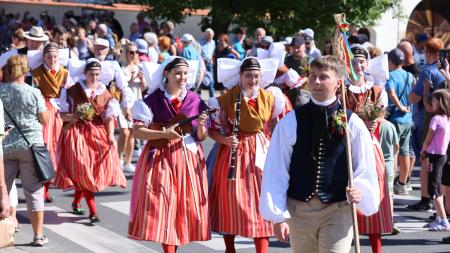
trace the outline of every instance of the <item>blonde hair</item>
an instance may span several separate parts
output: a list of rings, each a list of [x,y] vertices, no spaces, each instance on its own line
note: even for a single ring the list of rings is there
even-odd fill
[[[169,49],[170,48],[170,44],[171,42],[169,37],[165,36],[161,36],[158,40],[158,44],[160,48],[161,52],[163,52]]]
[[[11,82],[18,79],[19,77],[24,76],[28,71],[29,73],[29,68],[27,59],[26,55],[14,55],[9,58],[6,65],[5,69],[6,75],[6,81]]]

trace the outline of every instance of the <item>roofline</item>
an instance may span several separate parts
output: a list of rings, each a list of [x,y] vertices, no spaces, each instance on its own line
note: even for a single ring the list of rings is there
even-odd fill
[[[148,8],[140,5],[130,4],[114,4],[110,5],[90,4],[70,2],[58,2],[42,0],[13,0],[15,1],[7,0],[0,0],[0,3],[22,4],[45,5],[50,6],[73,7],[89,8],[93,9],[102,10],[108,10],[112,11],[116,10],[125,11],[136,12],[143,11]],[[208,15],[209,11],[205,9],[191,10],[186,9],[185,12],[189,11],[193,15],[200,16],[204,16]]]

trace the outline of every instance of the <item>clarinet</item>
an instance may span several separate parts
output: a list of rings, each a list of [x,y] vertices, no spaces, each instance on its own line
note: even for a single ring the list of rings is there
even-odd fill
[[[236,99],[236,105],[235,118],[233,123],[233,127],[232,136],[237,137],[239,129],[240,121],[240,112],[241,98],[241,94],[240,91]],[[232,147],[231,154],[230,165],[228,175],[228,180],[235,180],[236,162],[237,151],[237,147]]]

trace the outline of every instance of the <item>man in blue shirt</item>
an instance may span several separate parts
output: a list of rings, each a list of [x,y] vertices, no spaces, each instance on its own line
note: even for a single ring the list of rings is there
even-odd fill
[[[439,50],[443,48],[443,41],[437,38],[430,38],[425,43],[425,55],[426,63],[420,73],[417,83],[413,88],[411,93],[409,94],[408,98],[411,103],[416,104],[413,117],[414,127],[412,135],[413,135],[413,147],[417,158],[422,148],[422,144],[428,129],[430,120],[432,115],[426,112],[423,100],[431,101],[431,93],[436,90],[445,87],[445,79],[444,77],[437,67],[436,64],[439,59]],[[428,174],[427,169],[427,162],[421,160],[421,192],[422,200],[412,205],[407,207],[414,210],[431,210],[432,206],[427,190],[427,180]],[[424,97],[424,83],[427,79],[432,85],[429,97]]]
[[[386,84],[386,89],[389,95],[389,105],[390,111],[389,120],[395,125],[399,139],[399,144],[400,144],[398,161],[399,161],[400,174],[397,182],[395,182],[394,189],[395,194],[400,194],[404,195],[408,194],[406,187],[407,180],[411,166],[410,165],[409,153],[410,147],[409,142],[413,124],[412,119],[412,113],[410,110],[410,104],[408,100],[408,95],[413,84],[414,78],[411,74],[402,69],[402,65],[404,62],[404,53],[399,49],[395,48],[389,52],[388,56],[389,74],[389,78]]]

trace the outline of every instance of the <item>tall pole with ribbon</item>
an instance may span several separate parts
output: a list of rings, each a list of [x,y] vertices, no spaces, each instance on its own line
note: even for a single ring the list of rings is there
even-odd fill
[[[346,33],[349,29],[349,25],[345,19],[345,14],[335,14],[334,18],[337,24],[334,36],[332,40],[332,45],[333,55],[340,59],[344,61],[346,65],[347,73],[357,80],[358,78],[353,69],[352,64],[353,55],[348,42]],[[347,114],[345,113],[345,122],[347,122],[347,126],[345,128],[345,138],[346,152],[348,172],[349,183],[349,187],[353,187],[353,178],[352,157],[352,153],[350,139],[349,135]],[[353,225],[354,239],[355,252],[360,253],[360,246],[359,233],[356,210],[356,204],[351,202],[351,209]],[[341,84],[341,95],[343,109],[346,113],[346,89],[343,81]]]

